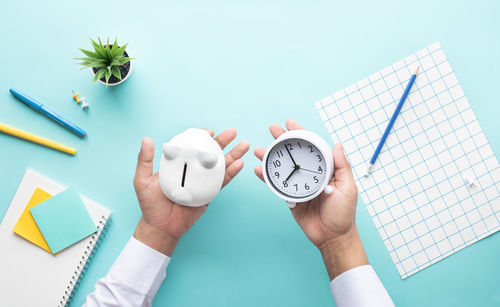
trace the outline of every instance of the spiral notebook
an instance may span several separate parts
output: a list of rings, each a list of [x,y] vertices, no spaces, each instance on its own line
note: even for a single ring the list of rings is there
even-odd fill
[[[12,230],[37,187],[53,195],[62,192],[66,188],[28,168],[0,226],[0,287],[1,291],[0,300],[0,306],[64,306],[68,305],[81,278],[106,230],[111,211],[87,198],[82,197],[85,206],[98,229],[96,233],[63,250],[55,256],[40,248],[16,234]]]

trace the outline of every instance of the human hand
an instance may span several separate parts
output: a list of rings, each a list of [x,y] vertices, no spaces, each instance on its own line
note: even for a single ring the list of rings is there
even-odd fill
[[[322,193],[314,199],[307,202],[299,203],[291,210],[293,216],[310,241],[321,251],[331,279],[343,272],[351,268],[368,263],[355,223],[355,218],[357,199],[357,188],[353,176],[352,169],[343,151],[343,146],[339,142],[333,149],[334,165],[334,174],[329,184],[334,188],[333,193],[328,195]],[[272,124],[269,129],[274,138],[277,138],[286,131],[278,125]],[[287,120],[286,125],[288,130],[304,129],[301,125],[292,120]],[[257,158],[263,159],[265,152],[265,148],[257,147],[254,152]],[[262,166],[257,166],[254,171],[260,179],[264,181]]]
[[[142,215],[134,233],[135,238],[153,248],[169,256],[171,256],[180,237],[194,224],[207,208],[209,204],[199,207],[188,207],[177,204],[169,200],[163,193],[159,185],[158,173],[153,174],[154,145],[152,138],[143,138],[142,145],[138,158],[138,162],[136,172],[134,179],[134,185],[141,210]],[[241,142],[234,147],[230,152],[225,155],[225,174],[223,183],[223,187],[229,183],[240,171],[244,164],[241,158],[248,150],[249,146],[248,142]],[[235,139],[237,133],[235,129],[227,129],[214,138],[219,145],[223,149]],[[210,135],[214,137],[214,132],[209,130]]]

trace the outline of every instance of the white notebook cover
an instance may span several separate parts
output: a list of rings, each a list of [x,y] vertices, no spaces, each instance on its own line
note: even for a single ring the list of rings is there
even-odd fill
[[[12,230],[37,186],[54,196],[66,188],[28,168],[0,226],[0,243],[1,247],[0,258],[0,306],[65,306],[70,300],[70,295],[75,289],[82,271],[90,259],[96,245],[99,241],[104,230],[111,211],[84,197],[82,199],[91,217],[99,230],[96,234],[88,237],[62,251],[55,256],[14,233]]]

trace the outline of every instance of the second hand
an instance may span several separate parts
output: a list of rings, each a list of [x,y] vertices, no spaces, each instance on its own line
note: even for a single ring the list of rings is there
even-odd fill
[[[323,173],[319,172],[307,169],[301,167],[300,169],[306,171],[318,174],[322,174]]]

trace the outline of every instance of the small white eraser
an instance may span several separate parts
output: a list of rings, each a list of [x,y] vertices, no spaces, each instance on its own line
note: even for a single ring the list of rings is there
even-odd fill
[[[465,184],[470,187],[471,187],[471,188],[475,186],[475,181],[471,178],[473,177],[467,176],[465,176],[464,179]]]
[[[327,185],[324,190],[324,193],[327,195],[329,195],[333,193],[334,189],[331,185]]]
[[[366,178],[367,177],[370,175],[371,167],[372,169],[373,164],[370,163],[367,167],[363,176]]]

